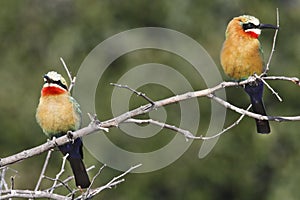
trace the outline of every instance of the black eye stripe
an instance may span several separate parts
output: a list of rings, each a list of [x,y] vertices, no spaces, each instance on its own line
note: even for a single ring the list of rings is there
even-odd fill
[[[56,84],[60,86],[66,90],[68,90],[67,86],[60,81],[58,81],[50,80],[50,82],[46,80],[45,79],[44,83],[51,83]]]
[[[52,82],[60,86],[66,90],[68,90],[67,86],[60,81],[54,81]]]
[[[243,24],[243,28],[244,30],[256,28],[260,27],[252,23],[245,23],[247,24]]]

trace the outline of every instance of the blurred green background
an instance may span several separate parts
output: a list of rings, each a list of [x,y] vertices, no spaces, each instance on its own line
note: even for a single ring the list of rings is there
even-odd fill
[[[42,85],[42,75],[52,69],[66,75],[58,58],[62,57],[75,75],[83,60],[94,47],[112,35],[134,28],[151,26],[168,28],[184,33],[200,43],[207,51],[220,69],[219,56],[227,23],[232,17],[244,14],[256,15],[263,23],[276,23],[276,7],[280,12],[280,29],[275,53],[271,65],[269,75],[299,76],[300,48],[300,37],[299,33],[300,21],[300,2],[296,0],[279,0],[227,1],[223,0],[201,1],[186,0],[154,1],[139,0],[125,1],[110,0],[96,1],[51,0],[47,1],[30,0],[26,1],[6,0],[0,2],[0,125],[0,157],[5,157],[45,142],[46,138],[35,121],[35,113]],[[125,182],[115,188],[103,192],[95,199],[139,199],[143,200],[158,199],[203,199],[207,200],[228,199],[298,199],[300,195],[299,185],[300,181],[299,167],[300,163],[300,133],[300,122],[271,122],[272,135],[256,135],[254,120],[245,118],[240,124],[221,137],[211,153],[202,160],[197,157],[201,142],[196,140],[182,157],[166,168],[151,173],[127,175]],[[124,73],[136,65],[151,62],[165,63],[187,75],[192,72],[192,67],[175,55],[161,51],[145,50],[126,54],[114,62],[101,80],[102,87],[97,90],[97,98],[101,99],[97,105],[97,113],[101,120],[110,119],[112,115],[110,109],[110,97],[112,88],[109,83],[114,82]],[[284,100],[280,102],[266,89],[264,97],[268,115],[298,115],[299,88],[291,83],[280,81],[269,82]],[[15,176],[15,188],[26,189],[33,189],[39,175],[46,153],[10,166],[8,177]],[[120,130],[115,128],[108,134],[114,142],[122,144],[129,150],[140,152],[158,148],[172,139],[175,133],[168,131],[161,131],[157,139],[134,139],[125,135]],[[228,101],[239,106],[246,107],[250,100],[240,88],[226,88]],[[209,99],[199,99],[201,112],[201,117],[199,135],[208,128],[209,119]],[[148,85],[138,88],[155,100],[173,95],[168,89],[157,90],[155,85]],[[53,177],[60,169],[61,154],[55,151],[46,174]],[[106,167],[95,183],[100,186],[121,172]],[[261,39],[266,58],[270,51],[273,31],[264,31]],[[174,113],[169,115],[167,121],[173,124],[178,123],[180,114],[176,114],[179,105],[166,106],[167,111]],[[85,162],[87,166],[94,165],[98,168],[102,165],[85,150]],[[195,90],[205,88],[202,80],[191,77],[191,84]],[[229,125],[240,116],[228,110],[225,126]],[[134,108],[146,102],[133,94],[130,107]],[[52,184],[46,180],[42,183],[44,188]],[[98,170],[94,170],[89,174],[93,176]],[[66,175],[70,173],[69,165]],[[228,78],[222,73],[224,80]]]

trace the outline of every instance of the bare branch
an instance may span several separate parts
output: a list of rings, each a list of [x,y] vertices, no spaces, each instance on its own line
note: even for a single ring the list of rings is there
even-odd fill
[[[188,141],[190,139],[202,139],[202,137],[198,137],[194,136],[191,132],[177,127],[173,125],[171,125],[164,123],[151,119],[135,119],[131,118],[124,121],[124,123],[128,123],[145,124],[152,124],[158,126],[162,128],[164,128],[172,130],[181,134],[185,137],[186,141]]]
[[[266,74],[267,74],[269,70],[269,68],[272,58],[273,54],[275,51],[276,41],[279,29],[279,11],[277,7],[276,12],[277,25],[278,29],[276,29],[274,34],[272,48],[269,56],[268,61],[266,65],[266,67],[264,73],[261,75]]]
[[[56,186],[58,181],[60,177],[63,173],[65,170],[65,164],[67,159],[69,155],[68,152],[63,158],[62,164],[61,165],[61,169],[58,174],[57,174],[52,187],[53,188]],[[53,193],[54,189],[52,189],[51,188],[50,193]]]
[[[244,118],[245,114],[243,114],[238,118],[239,119],[222,131],[214,135],[210,136],[201,136],[203,135],[198,136],[194,136],[191,132],[177,127],[173,125],[171,125],[157,121],[150,119],[143,120],[139,119],[128,119],[125,121],[123,122],[127,123],[131,123],[142,124],[144,123],[156,125],[162,128],[164,128],[172,130],[181,134],[185,136],[187,142],[189,139],[198,140],[208,140],[213,139],[220,136],[235,126],[239,124],[240,121]],[[251,103],[246,110],[247,112],[251,107]]]
[[[116,87],[123,88],[127,89],[131,91],[137,95],[142,97],[151,104],[152,104],[153,107],[155,104],[155,102],[143,93],[141,92],[139,92],[131,88],[127,85],[123,85],[114,83],[110,83],[110,85],[112,85]]]
[[[241,120],[245,117],[245,114],[242,114],[238,119],[237,121],[236,121],[232,124],[226,128],[222,131],[214,135],[210,136],[202,137],[203,140],[208,140],[216,138],[220,136],[226,132],[239,124]],[[251,103],[246,110],[247,111],[252,107]]]
[[[60,57],[60,61],[61,61],[66,72],[68,76],[70,83],[70,85],[68,90],[70,93],[72,89],[75,84],[76,80],[76,77],[71,78],[73,77],[72,76],[67,66],[62,57]]]
[[[265,116],[248,111],[237,107],[229,103],[222,99],[211,94],[206,96],[210,98],[211,98],[225,107],[243,115],[243,114],[252,118],[263,120],[275,121],[279,122],[286,121],[298,121],[300,120],[300,116]]]
[[[141,163],[130,168],[119,176],[113,178],[113,179],[103,186],[93,189],[90,188],[79,196],[75,198],[74,194],[76,190],[73,191],[64,183],[68,181],[62,181],[58,179],[57,180],[58,176],[54,179],[45,176],[44,178],[54,181],[54,182],[57,181],[66,186],[71,193],[69,194],[72,196],[68,196],[56,194],[51,193],[49,190],[42,191],[20,190],[11,190],[13,189],[8,190],[8,189],[0,191],[0,199],[21,198],[33,199],[38,198],[43,198],[59,200],[88,199],[93,197],[105,189],[110,189],[115,186],[121,183],[125,180],[123,177],[131,172],[135,169],[141,166]],[[93,179],[94,182],[94,180],[101,172],[106,165],[103,165]],[[91,167],[86,170],[89,170],[95,167]],[[56,184],[55,187],[56,187],[60,184]],[[62,172],[63,170],[59,171]]]
[[[45,198],[59,200],[71,200],[71,198],[68,198],[65,196],[64,195],[52,194],[48,192],[40,191],[22,190],[5,190],[1,193],[5,195],[2,195],[1,198],[2,200],[6,199],[15,198],[32,198],[30,199],[39,198]]]
[[[255,77],[261,80],[264,84],[265,85],[266,85],[268,89],[273,93],[271,94],[274,94],[281,103],[282,101],[282,99],[276,91],[275,93],[275,91],[264,79],[260,78],[261,77],[255,74]]]
[[[277,76],[269,76],[265,77],[261,77],[261,79],[266,80],[278,80],[289,81],[294,83],[298,85],[299,87],[300,85],[300,81],[297,77],[293,77]]]
[[[67,187],[67,183],[73,179],[74,179],[74,175],[67,177],[66,179],[62,181],[58,180],[60,183],[59,183],[53,187],[46,189],[43,191],[48,191],[54,189],[56,189],[63,186],[66,187]],[[88,172],[96,167],[94,165],[86,169],[87,171]],[[50,178],[48,177],[44,177],[50,180],[54,181],[55,179]]]
[[[53,193],[54,189],[58,188],[59,183],[60,185],[65,187],[70,193],[69,197],[70,196],[74,196],[74,194],[76,191],[77,190],[72,191],[72,190],[68,185],[68,184],[61,180],[56,178],[52,178],[47,176],[44,176],[44,178],[50,180],[57,183],[55,185],[53,184],[54,186],[49,189],[51,190],[43,190],[49,192],[51,194]]]
[[[118,176],[113,178],[113,179],[103,186],[93,189],[92,189],[88,191],[90,193],[86,193],[81,196],[77,197],[78,200],[82,198],[83,197],[87,198],[87,199],[92,197],[98,194],[102,191],[106,189],[110,189],[115,186],[125,181],[125,179],[123,177],[134,170],[142,165],[143,164],[138,164],[136,165],[131,167],[126,171]]]
[[[1,196],[1,192],[3,187],[3,185],[5,189],[9,189],[8,188],[7,184],[5,180],[5,176],[7,168],[8,167],[4,167],[4,169],[3,167],[0,173],[0,194]]]
[[[93,177],[90,185],[89,188],[88,188],[86,193],[89,193],[89,191],[91,188],[93,184],[96,179],[100,174],[102,171],[106,166],[106,164],[104,164],[98,171],[96,175]]]
[[[235,111],[243,115],[244,114],[250,117],[263,120],[278,121],[300,121],[300,116],[264,116],[244,110],[233,105],[211,94],[226,87],[234,87],[244,85],[253,81],[257,78],[250,77],[247,80],[239,82],[223,82],[213,87],[202,90],[191,92],[189,92],[164,99],[160,100],[154,102],[156,108],[162,107],[168,105],[175,103],[193,98],[204,97],[206,96],[215,100],[219,103],[225,107]],[[136,116],[150,112],[152,109],[150,102],[149,104],[143,105],[137,108],[122,114],[112,119],[101,122],[98,120],[93,120],[88,126],[71,133],[73,134],[73,139],[87,135],[100,130],[107,130],[107,128],[116,127],[121,123],[128,119],[132,118]],[[13,163],[17,162],[42,153],[59,145],[62,145],[70,141],[67,135],[54,139],[36,147],[29,149],[8,157],[0,159],[0,167],[6,166]],[[269,80],[281,80],[290,81],[299,85],[298,79],[293,77],[292,78],[279,76],[274,77],[262,77],[262,79]]]
[[[37,183],[34,191],[37,191],[40,185],[42,180],[44,177],[45,172],[48,165],[49,160],[51,156],[52,150],[49,150],[46,157],[43,167],[41,172]]]

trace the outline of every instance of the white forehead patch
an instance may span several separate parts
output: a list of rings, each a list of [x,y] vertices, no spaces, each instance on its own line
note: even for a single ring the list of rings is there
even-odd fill
[[[248,20],[244,23],[251,23],[257,26],[261,23],[260,22],[256,17],[248,15],[244,15],[243,17],[244,17]]]
[[[51,80],[56,81],[60,81],[62,77],[60,74],[54,71],[51,71],[47,73],[46,76],[48,76]]]

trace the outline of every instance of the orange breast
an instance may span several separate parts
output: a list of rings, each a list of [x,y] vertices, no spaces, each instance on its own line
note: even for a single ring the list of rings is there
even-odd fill
[[[65,94],[41,96],[39,104],[37,110],[36,117],[38,122],[42,128],[45,134],[50,137],[56,134],[65,133],[70,130],[76,130],[80,128],[80,115],[76,112],[73,104],[70,100],[68,93],[63,93]]]

